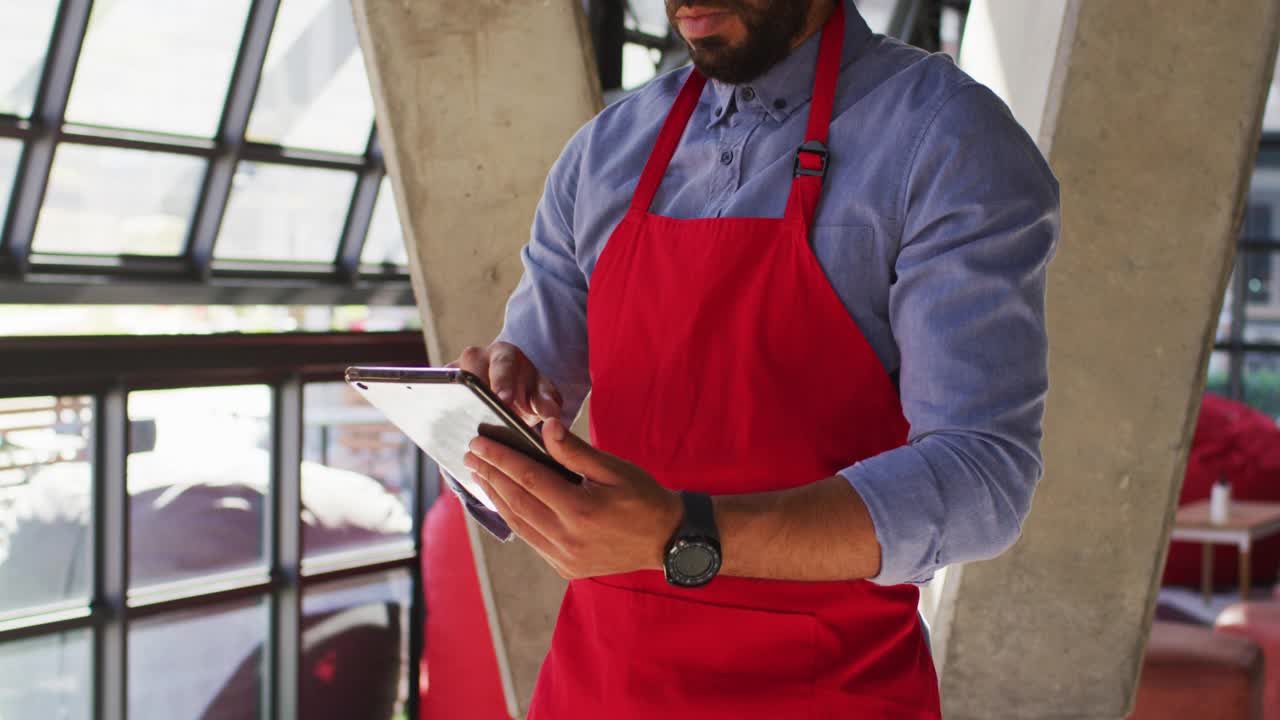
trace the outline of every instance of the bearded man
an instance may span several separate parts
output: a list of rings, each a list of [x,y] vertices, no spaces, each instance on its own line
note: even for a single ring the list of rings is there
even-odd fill
[[[576,134],[552,169],[523,256],[525,272],[508,305],[504,330],[491,346],[471,348],[455,363],[487,380],[500,397],[530,419],[542,418],[545,443],[555,458],[587,479],[575,486],[524,455],[482,438],[473,442],[467,465],[498,507],[497,516],[468,501],[468,509],[498,535],[513,531],[571,581],[533,699],[533,720],[888,718],[939,718],[938,686],[918,608],[918,586],[944,565],[996,556],[1016,539],[1042,471],[1039,443],[1046,390],[1045,271],[1059,232],[1058,188],[1039,151],[998,99],[949,61],[871,32],[850,0],[667,0],[669,20],[689,46],[693,67],[672,71],[601,113]],[[565,431],[591,390],[591,445]]]

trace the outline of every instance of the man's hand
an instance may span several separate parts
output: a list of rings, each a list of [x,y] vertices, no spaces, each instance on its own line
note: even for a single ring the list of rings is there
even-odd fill
[[[540,374],[533,364],[517,346],[504,342],[495,342],[484,348],[472,346],[465,349],[459,359],[447,366],[472,373],[486,383],[499,399],[515,410],[522,420],[532,425],[542,420],[559,417],[563,407],[562,396],[552,383]]]
[[[681,520],[682,506],[678,494],[661,486],[643,469],[596,449],[567,431],[560,419],[550,418],[544,424],[543,439],[552,456],[564,466],[587,477],[581,486],[568,483],[562,476],[524,454],[481,436],[473,440],[465,460],[476,482],[484,488],[509,526],[542,556],[563,578],[570,579],[662,568],[663,548]]]

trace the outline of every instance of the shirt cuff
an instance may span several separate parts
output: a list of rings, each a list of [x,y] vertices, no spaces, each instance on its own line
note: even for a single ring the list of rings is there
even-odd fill
[[[507,542],[514,534],[509,526],[498,513],[487,508],[478,500],[464,489],[449,473],[442,468],[441,471],[447,486],[458,496],[469,515],[482,527],[500,541]]]
[[[943,520],[941,500],[936,488],[933,469],[917,448],[907,445],[871,458],[839,472],[861,497],[870,514],[881,553],[880,572],[869,581],[886,586],[908,583],[921,584],[928,582],[940,563],[941,531]]]

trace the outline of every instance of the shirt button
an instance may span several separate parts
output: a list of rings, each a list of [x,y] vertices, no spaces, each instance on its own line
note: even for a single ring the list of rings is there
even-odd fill
[[[725,109],[721,107],[717,107],[714,113],[716,117],[720,117],[723,113]]]
[[[781,110],[785,108],[788,102],[784,99],[780,98],[774,101],[773,106],[776,109]]]
[[[743,88],[742,95],[743,99],[748,102],[754,100],[755,96],[756,96],[755,92],[751,87]]]
[[[720,160],[721,164],[728,165],[732,163],[733,159],[733,152],[727,150],[721,153]]]

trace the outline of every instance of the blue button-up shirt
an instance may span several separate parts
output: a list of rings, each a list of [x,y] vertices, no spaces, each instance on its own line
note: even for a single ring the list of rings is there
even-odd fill
[[[1044,317],[1045,273],[1059,230],[1058,185],[1036,147],[999,99],[940,55],[933,55],[873,33],[847,0],[847,29],[830,140],[831,162],[810,242],[831,284],[898,386],[911,431],[908,444],[842,470],[870,511],[883,555],[877,583],[924,582],[942,565],[994,556],[1016,539],[1042,471],[1039,443],[1047,377],[1047,346]],[[564,393],[566,419],[576,414],[589,390],[586,309],[587,291],[600,253],[627,208],[657,134],[689,70],[668,73],[600,113],[574,136],[550,172],[523,257],[525,273],[509,301],[501,339],[516,344]],[[652,212],[674,217],[780,217],[784,212],[796,149],[803,141],[818,47],[816,35],[759,78],[740,86],[709,82],[654,201]]]

